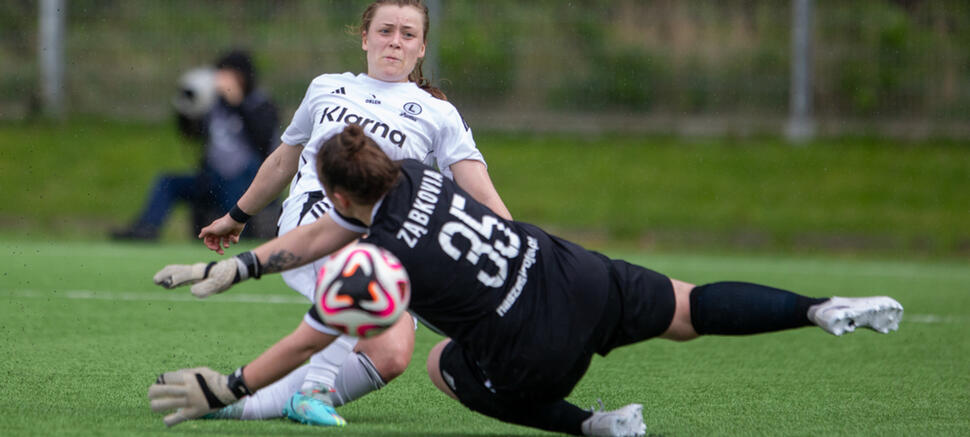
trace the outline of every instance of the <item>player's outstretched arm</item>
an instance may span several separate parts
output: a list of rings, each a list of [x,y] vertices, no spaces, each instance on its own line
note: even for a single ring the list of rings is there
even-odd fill
[[[501,217],[508,220],[512,220],[511,214],[497,192],[489,176],[485,164],[480,161],[474,160],[462,160],[451,165],[450,168],[454,176],[454,180],[460,187],[466,191],[476,200],[483,204]]]
[[[176,411],[165,416],[164,423],[168,426],[173,426],[186,420],[195,419],[235,401],[260,389],[281,378],[304,363],[315,352],[321,350],[331,343],[336,337],[317,331],[302,321],[297,329],[264,352],[258,358],[229,375],[224,375],[206,367],[179,370],[161,375],[149,389],[148,394],[152,410],[156,412]]]
[[[251,216],[259,212],[277,196],[282,191],[298,170],[300,157],[303,147],[290,145],[282,143],[263,163],[253,181],[237,203],[237,207],[245,216]],[[221,255],[233,243],[238,243],[240,234],[245,226],[245,220],[237,220],[228,213],[202,229],[198,236],[210,250],[215,251]]]
[[[345,229],[336,223],[327,215],[312,223],[298,227],[284,235],[261,245],[252,251],[243,253],[222,261],[187,265],[167,265],[153,277],[154,283],[169,289],[191,284],[191,293],[201,299],[224,291],[236,283],[251,278],[257,278],[266,273],[274,273],[298,267],[313,261],[340,249],[361,236],[362,234]]]
[[[323,216],[315,222],[300,226],[282,236],[263,244],[252,251],[256,256],[261,264],[261,272],[266,273],[274,273],[295,268],[326,256],[342,248],[363,235],[346,229],[336,223],[329,214]]]

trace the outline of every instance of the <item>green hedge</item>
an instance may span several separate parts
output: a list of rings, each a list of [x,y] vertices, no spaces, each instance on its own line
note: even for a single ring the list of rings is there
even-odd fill
[[[686,140],[669,137],[581,137],[490,134],[478,131],[477,140],[488,161],[493,181],[515,217],[590,241],[663,248],[809,250],[888,253],[901,256],[970,254],[970,206],[965,187],[970,177],[970,149],[963,144],[936,142],[914,144],[865,139],[828,140],[794,148],[772,138]],[[35,234],[102,236],[108,227],[126,222],[139,210],[153,178],[163,170],[192,170],[199,150],[180,141],[170,125],[139,125],[96,122],[75,122],[63,125],[33,124],[0,124],[0,218],[5,234],[27,230]],[[179,231],[173,237],[187,239],[187,233]]]

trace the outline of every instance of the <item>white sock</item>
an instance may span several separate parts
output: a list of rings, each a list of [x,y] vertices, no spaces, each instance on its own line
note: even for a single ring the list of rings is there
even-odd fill
[[[357,342],[357,338],[344,335],[342,335],[320,352],[318,352],[310,358],[307,372],[300,389],[308,389],[320,385],[330,388],[335,388],[335,380],[341,365],[344,362],[353,354],[353,350]]]
[[[304,380],[309,369],[307,365],[303,365],[276,382],[259,390],[253,395],[246,398],[240,420],[259,420],[283,417],[282,411],[289,399],[300,389],[300,385]]]
[[[343,405],[348,403],[385,386],[385,382],[370,359],[364,353],[353,353],[345,360],[336,376],[334,387],[335,393],[330,394],[335,407]]]

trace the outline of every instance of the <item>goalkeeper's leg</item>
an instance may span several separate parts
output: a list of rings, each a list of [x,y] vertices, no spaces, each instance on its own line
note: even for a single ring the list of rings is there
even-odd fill
[[[899,303],[889,297],[845,298],[820,298],[808,297],[785,290],[747,282],[717,282],[699,286],[674,279],[648,269],[619,260],[613,260],[614,279],[619,286],[609,295],[603,321],[609,333],[596,348],[601,353],[621,346],[657,337],[680,341],[690,340],[701,335],[745,335],[771,332],[815,325],[834,335],[850,332],[857,327],[866,327],[884,333],[897,329],[904,310]]]
[[[642,405],[631,404],[613,411],[597,411],[585,410],[554,395],[523,390],[516,391],[514,396],[498,393],[490,387],[491,381],[460,346],[446,339],[432,348],[427,361],[427,370],[434,385],[447,395],[457,400],[472,410],[505,422],[537,428],[549,431],[578,435],[601,436],[643,436],[646,429],[641,415]],[[577,379],[585,370],[585,365],[577,369]]]
[[[842,298],[815,298],[803,296],[789,291],[756,284],[740,282],[718,282],[696,287],[683,281],[671,280],[675,290],[676,308],[671,325],[660,337],[677,340],[688,340],[699,335],[745,335],[771,332],[815,325],[830,333],[837,335],[852,331],[857,327],[865,327],[884,333],[898,329],[898,324],[902,317],[903,309],[898,302],[888,297]]]

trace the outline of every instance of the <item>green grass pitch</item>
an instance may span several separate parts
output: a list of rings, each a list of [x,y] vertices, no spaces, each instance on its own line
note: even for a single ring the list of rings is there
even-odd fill
[[[7,239],[0,247],[0,435],[221,435],[464,436],[545,435],[538,431],[501,423],[473,413],[437,392],[427,379],[423,360],[437,337],[422,327],[410,370],[388,387],[340,410],[351,424],[345,429],[318,429],[280,420],[256,422],[194,421],[166,430],[159,415],[149,411],[146,390],[159,372],[203,364],[224,372],[234,369],[295,328],[307,306],[276,277],[265,277],[204,301],[196,301],[186,290],[168,291],[151,285],[151,275],[166,263],[202,261],[216,257],[197,245],[115,245],[104,243],[25,241]],[[836,339],[815,328],[750,337],[711,337],[680,344],[656,339],[599,357],[569,399],[585,407],[602,398],[609,409],[633,402],[643,402],[648,432],[654,435],[969,435],[970,427],[970,270],[964,260],[911,262],[809,257],[709,256],[682,254],[610,253],[694,283],[722,280],[748,280],[786,288],[811,296],[889,294],[902,302],[907,310],[899,332],[884,336],[867,330]]]

